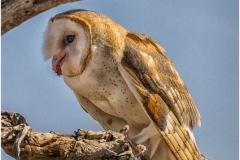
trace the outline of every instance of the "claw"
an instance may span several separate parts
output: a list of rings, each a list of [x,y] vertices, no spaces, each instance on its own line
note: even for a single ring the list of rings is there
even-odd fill
[[[137,157],[140,156],[144,154],[146,150],[146,147],[143,145],[139,144],[135,147],[138,148],[138,153],[134,155]]]
[[[119,132],[125,136],[125,138],[129,143],[133,150],[135,156],[138,157],[144,154],[146,150],[146,147],[144,145],[138,144],[137,144],[130,139],[128,135],[128,133],[130,129],[131,128],[127,125],[125,125]]]
[[[125,125],[119,132],[124,135],[127,140],[128,138],[128,132],[130,128],[128,125]]]

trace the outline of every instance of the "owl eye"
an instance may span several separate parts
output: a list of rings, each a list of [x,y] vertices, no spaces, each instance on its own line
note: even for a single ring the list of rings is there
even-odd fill
[[[66,39],[68,43],[72,43],[74,41],[75,37],[75,35],[68,35],[66,38]]]

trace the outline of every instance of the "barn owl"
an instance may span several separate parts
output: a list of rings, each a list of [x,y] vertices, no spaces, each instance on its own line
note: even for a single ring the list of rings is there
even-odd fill
[[[73,91],[82,108],[94,118],[106,130],[120,131],[124,126],[129,126],[128,135],[129,139],[136,144],[143,144],[146,148],[144,155],[152,160],[196,160],[203,159],[197,145],[192,131],[193,127],[201,125],[199,112],[191,96],[175,68],[172,61],[167,57],[164,50],[157,42],[147,35],[133,32],[127,30],[120,25],[104,15],[96,12],[84,10],[71,10],[56,15],[49,20],[44,39],[43,47],[45,59],[52,58],[52,67],[57,75],[62,75],[65,82]]]

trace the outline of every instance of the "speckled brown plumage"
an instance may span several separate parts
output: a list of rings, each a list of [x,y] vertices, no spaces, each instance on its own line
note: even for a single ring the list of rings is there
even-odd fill
[[[195,125],[200,126],[200,115],[191,96],[176,70],[172,62],[167,56],[164,49],[154,40],[149,36],[129,31],[109,18],[99,13],[85,10],[73,10],[58,14],[50,19],[46,33],[44,44],[45,57],[49,58],[53,57],[53,68],[58,75],[63,75],[65,83],[72,89],[83,109],[87,112],[102,125],[104,129],[109,129],[118,131],[126,124],[130,126],[129,137],[136,143],[140,143],[146,146],[147,150],[145,154],[153,160],[198,160],[201,156],[200,151],[198,150],[192,130]],[[67,35],[73,35],[75,38],[73,42],[66,41]]]
[[[136,76],[143,87],[151,93],[156,93],[162,97],[169,108],[175,115],[178,119],[182,125],[185,124],[192,129],[195,124],[200,126],[200,115],[198,112],[190,94],[180,78],[171,61],[165,54],[163,49],[153,40],[149,37],[145,35],[136,33],[135,34],[130,32],[127,36],[126,40],[126,44],[124,52],[124,56],[122,62],[123,65],[128,67]],[[139,52],[143,52],[147,56],[142,56],[144,55]],[[152,62],[148,59],[152,59]]]

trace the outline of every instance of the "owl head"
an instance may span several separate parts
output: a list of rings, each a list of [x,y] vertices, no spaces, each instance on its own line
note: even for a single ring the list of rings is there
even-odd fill
[[[92,55],[93,45],[99,40],[103,42],[106,46],[114,48],[120,48],[123,46],[121,38],[123,32],[126,30],[109,18],[99,13],[91,11],[83,10],[72,10],[70,11],[64,12],[56,15],[49,20],[45,34],[43,46],[44,55],[45,59],[52,58],[52,67],[55,72],[59,75],[67,76],[72,77],[80,75],[84,70],[91,59]]]

